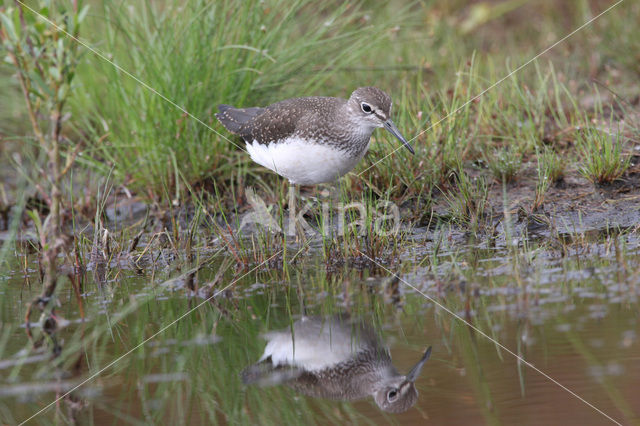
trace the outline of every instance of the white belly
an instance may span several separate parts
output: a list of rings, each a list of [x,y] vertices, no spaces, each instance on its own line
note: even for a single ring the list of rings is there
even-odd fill
[[[301,367],[309,371],[318,371],[329,368],[353,358],[359,352],[365,348],[365,341],[354,333],[350,325],[330,321],[324,322],[313,319],[304,318],[294,324],[295,336],[292,337],[291,329],[267,333],[263,336],[267,341],[264,353],[259,362],[271,357],[272,364],[276,366],[292,366]]]
[[[267,145],[254,141],[245,145],[253,161],[267,168],[288,179],[293,183],[307,185],[329,182],[333,181],[352,170],[369,148],[363,150],[358,156],[354,157],[341,150],[333,148],[328,145],[315,144],[298,138],[292,138],[284,142],[271,143]]]

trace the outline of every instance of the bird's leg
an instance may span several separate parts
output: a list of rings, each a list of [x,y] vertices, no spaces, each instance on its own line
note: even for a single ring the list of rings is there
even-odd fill
[[[296,236],[295,221],[295,216],[297,201],[297,188],[293,182],[289,181],[288,192],[288,199],[287,203],[288,207],[289,218],[287,230],[287,236]]]
[[[340,211],[343,201],[341,198],[341,189],[339,181],[335,181],[335,182],[324,184],[322,189],[319,193],[322,207],[322,221],[321,226],[323,235],[332,239],[337,226],[335,212],[336,210]]]
[[[302,241],[306,242],[306,232],[314,233],[315,231],[305,220],[305,214],[312,209],[313,204],[307,201],[302,208],[298,212],[297,207],[297,199],[299,196],[299,186],[297,189],[292,182],[289,188],[289,199],[288,203],[289,207],[289,222],[287,235],[292,236],[299,236]]]

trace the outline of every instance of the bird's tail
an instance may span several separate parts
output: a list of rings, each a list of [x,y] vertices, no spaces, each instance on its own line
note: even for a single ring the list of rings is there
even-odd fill
[[[275,366],[268,362],[260,362],[244,369],[240,374],[243,384],[248,385],[256,385],[264,387],[278,385],[297,378],[303,373],[303,370],[294,367],[286,366]]]

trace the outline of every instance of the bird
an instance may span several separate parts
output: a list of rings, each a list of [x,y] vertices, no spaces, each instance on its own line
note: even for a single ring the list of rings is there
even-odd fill
[[[264,352],[258,361],[241,371],[241,379],[245,385],[271,386],[285,384],[304,395],[327,399],[353,401],[371,396],[381,410],[393,413],[405,412],[415,404],[418,394],[415,384],[423,366],[430,356],[431,346],[426,350],[420,359],[406,375],[400,374],[392,364],[390,352],[378,334],[365,322],[351,320],[348,316],[341,318],[337,315],[326,317],[303,317],[295,322],[292,328],[265,333],[263,336],[267,342]]]
[[[348,99],[314,96],[287,99],[264,107],[236,108],[221,103],[215,116],[228,131],[241,137],[252,160],[289,180],[292,184],[311,185],[333,182],[353,169],[369,149],[371,134],[376,128],[383,127],[399,140],[414,155],[414,149],[401,134],[391,118],[392,102],[390,96],[378,87],[357,87]]]

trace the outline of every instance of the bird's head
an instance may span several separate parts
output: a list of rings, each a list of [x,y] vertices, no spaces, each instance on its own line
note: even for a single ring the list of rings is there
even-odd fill
[[[414,151],[411,146],[401,134],[393,122],[390,117],[391,113],[392,103],[390,96],[383,91],[375,87],[362,87],[355,90],[351,95],[348,102],[349,109],[354,119],[359,125],[371,128],[379,127],[383,127],[403,143],[410,152],[414,155]]]
[[[406,376],[396,376],[384,382],[384,385],[373,394],[376,403],[382,410],[393,413],[401,413],[406,411],[414,405],[417,400],[418,394],[417,390],[415,386],[415,382],[418,377],[425,362],[429,359],[431,351],[431,347],[429,347],[420,360],[409,372]]]

